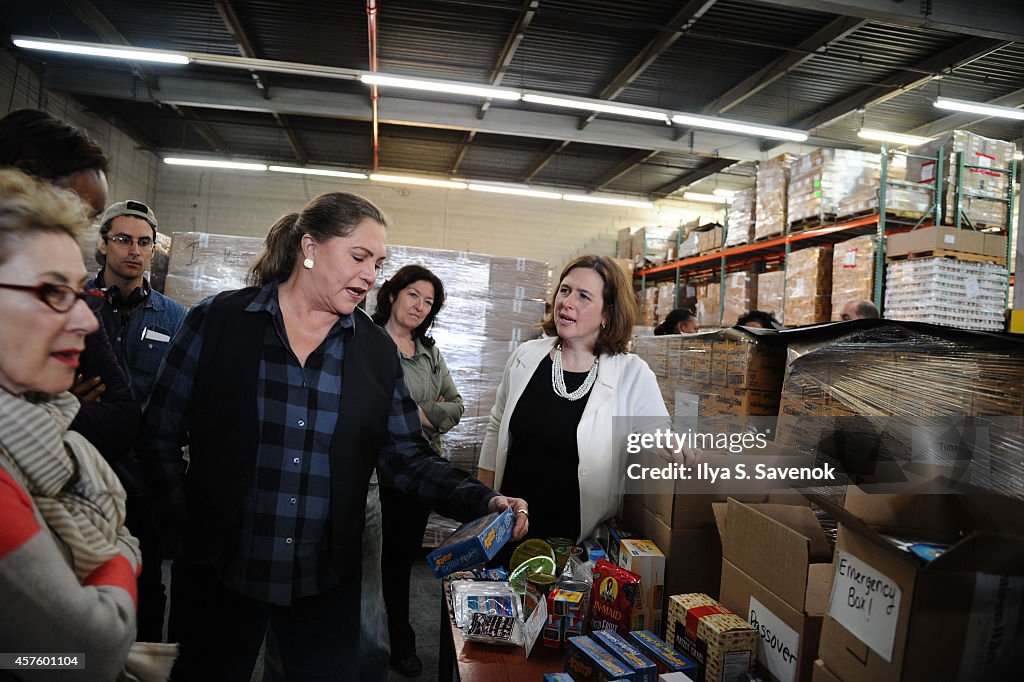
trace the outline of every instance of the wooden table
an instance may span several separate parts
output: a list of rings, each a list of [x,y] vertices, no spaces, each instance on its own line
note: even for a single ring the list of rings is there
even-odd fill
[[[450,598],[450,587],[446,582],[441,595],[440,627],[439,678],[440,682],[451,682],[456,679],[466,682],[538,682],[545,673],[564,671],[564,649],[555,649],[544,646],[540,641],[536,644],[529,659],[525,659],[525,649],[520,647],[509,647],[483,644],[466,640],[462,631],[456,626]]]

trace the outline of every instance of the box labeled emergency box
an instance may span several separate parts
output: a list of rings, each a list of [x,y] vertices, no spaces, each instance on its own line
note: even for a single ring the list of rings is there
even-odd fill
[[[432,552],[426,558],[436,578],[442,578],[454,572],[484,563],[494,557],[511,536],[515,521],[515,512],[511,507],[499,512],[493,513],[462,525]]]
[[[910,495],[848,494],[843,508],[817,495],[813,500],[840,521],[834,561],[834,581],[822,631],[819,654],[826,668],[845,682],[950,679],[979,682],[1001,678],[1014,646],[1013,623],[1024,622],[1024,537],[1019,531],[1024,505],[1020,501],[991,495]]]

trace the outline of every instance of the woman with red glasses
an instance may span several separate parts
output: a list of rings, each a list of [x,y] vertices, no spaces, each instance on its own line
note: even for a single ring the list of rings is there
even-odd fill
[[[124,527],[125,493],[116,476],[96,449],[81,435],[67,429],[81,404],[68,390],[75,378],[86,335],[98,328],[98,321],[86,302],[103,295],[83,289],[88,275],[74,236],[89,223],[85,207],[73,194],[42,184],[17,171],[0,171],[0,520],[0,599],[5,617],[0,618],[0,651],[58,654],[40,662],[66,669],[87,667],[89,679],[114,680],[122,670],[135,637],[136,577],[140,567],[138,544]],[[33,662],[23,655],[22,666]]]

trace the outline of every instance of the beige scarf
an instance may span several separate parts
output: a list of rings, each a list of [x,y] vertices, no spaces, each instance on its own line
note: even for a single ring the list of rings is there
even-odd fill
[[[82,581],[96,568],[119,554],[124,555],[136,571],[141,559],[138,542],[124,527],[126,494],[119,480],[99,453],[83,436],[67,429],[79,409],[78,399],[68,392],[33,402],[0,389],[0,456],[30,495],[54,538],[63,549],[77,578]],[[157,682],[167,680],[177,653],[177,645],[135,643],[117,680],[128,682]]]
[[[79,408],[78,400],[69,392],[33,403],[0,389],[0,452],[31,496],[52,533],[69,555],[69,563],[80,581],[84,580],[93,570],[118,554],[124,554],[136,569],[140,561],[138,542],[124,527],[126,494],[117,477],[93,446],[81,435],[67,429]]]

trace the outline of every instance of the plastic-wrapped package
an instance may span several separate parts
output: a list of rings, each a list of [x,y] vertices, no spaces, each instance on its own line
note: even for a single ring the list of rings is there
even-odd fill
[[[873,294],[877,238],[873,235],[864,235],[834,245],[833,250],[831,305],[832,306],[831,321],[839,321],[842,309],[846,302],[856,299],[872,300]]]
[[[839,149],[821,148],[799,158],[791,165],[787,201],[787,214],[789,225],[803,222],[818,223],[834,220],[839,210],[839,202],[843,197],[865,190],[877,189],[880,181],[880,156],[876,153]]]
[[[779,321],[783,323],[783,297],[786,273],[783,269],[759,274],[757,286],[757,302],[756,309],[774,314]]]
[[[520,601],[507,582],[463,580],[453,580],[451,584],[451,596],[456,625],[461,628],[465,628],[472,618],[473,614],[480,613],[485,615],[500,616],[521,619]]]
[[[155,242],[155,250],[151,265],[149,278],[152,288],[162,293],[164,291],[169,262],[172,240],[171,236],[163,233],[158,233]]]
[[[941,465],[954,474],[969,472],[971,485],[1024,499],[1024,340],[1010,335],[971,332],[924,324],[883,320],[862,322],[852,332],[845,326],[780,332],[779,338],[789,338],[787,368],[780,407],[776,440],[794,451],[819,456],[824,443],[835,448],[837,431],[843,430],[847,448],[857,457],[873,462],[891,461],[906,473],[920,467]]]
[[[726,282],[722,320],[724,325],[734,324],[742,314],[757,307],[757,301],[758,275],[752,272],[743,272],[726,273]]]
[[[759,163],[756,176],[755,219],[755,239],[759,240],[783,234],[787,226],[787,190],[789,174],[789,167],[795,157],[790,154],[784,154]]]
[[[263,247],[264,238],[255,237],[220,235],[201,232],[174,232],[171,237],[171,245],[164,288],[164,294],[189,308],[204,299],[220,292],[244,287],[248,271]]]
[[[813,324],[829,321],[831,314],[831,296],[832,252],[824,247],[812,247],[791,252],[787,257],[785,293],[784,324],[794,326]]]
[[[1009,277],[1005,266],[957,260],[942,257],[895,261],[887,264],[884,315],[887,319],[916,321],[974,330],[1001,331],[1004,323],[1004,306]]]
[[[699,327],[704,329],[715,328],[721,326],[721,291],[719,282],[714,281],[709,283],[697,285],[696,290],[697,301],[696,310]]]
[[[728,227],[724,246],[733,246],[745,244],[753,240],[754,234],[754,228],[756,188],[738,191],[733,197],[729,207],[728,220]]]
[[[963,184],[959,187],[964,215],[976,226],[985,225],[1002,226],[1006,223],[1008,175],[991,169],[1010,169],[1015,149],[1011,142],[987,138],[964,130],[955,130],[943,136],[913,149],[913,154],[934,157],[941,146],[943,153],[943,223],[955,224],[954,210],[959,170],[957,164],[957,154],[962,152],[964,164],[975,168],[965,168],[962,177]],[[909,158],[906,178],[911,182],[932,184],[935,178],[936,160]]]
[[[781,345],[772,343],[770,339],[739,328],[691,335],[681,335],[636,337],[632,351],[646,361],[655,374],[665,403],[676,418],[736,415],[777,415],[786,353]]]

